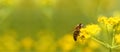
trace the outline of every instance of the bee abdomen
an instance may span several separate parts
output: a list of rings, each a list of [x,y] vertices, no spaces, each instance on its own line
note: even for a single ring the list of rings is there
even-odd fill
[[[74,36],[73,37],[76,42],[77,40],[78,35],[79,37],[79,32],[81,31],[74,31],[73,35],[74,33]]]

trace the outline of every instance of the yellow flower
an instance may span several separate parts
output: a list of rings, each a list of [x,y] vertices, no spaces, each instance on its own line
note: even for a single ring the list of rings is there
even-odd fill
[[[120,23],[120,18],[118,17],[110,17],[108,20],[108,24],[113,25],[113,26],[119,23]]]
[[[100,31],[101,30],[99,26],[94,24],[90,24],[92,25],[88,25],[84,28],[81,28],[80,31],[79,35],[81,36],[78,36],[78,41],[81,43],[85,43],[87,39],[94,35],[98,34]]]
[[[80,33],[80,36],[78,36],[77,41],[79,43],[84,45],[87,41],[87,40],[90,36],[90,35],[84,32],[85,33]]]
[[[106,25],[108,18],[105,16],[101,16],[98,18],[98,22],[101,23],[105,23]]]
[[[104,17],[99,17],[98,20],[99,23],[103,23],[101,25],[103,26],[100,26],[105,28],[110,32],[115,30],[119,30],[116,28],[120,23],[120,17],[108,17],[110,18]]]
[[[115,39],[116,43],[120,43],[120,34],[116,34],[115,37]]]
[[[99,33],[101,29],[98,25],[94,24],[90,24],[92,25],[88,25],[84,28],[80,29],[80,35],[95,35]],[[89,36],[84,36],[87,37],[91,37]]]
[[[88,42],[88,47],[92,48],[90,49],[95,49],[99,47],[100,46],[99,43],[95,42],[97,41],[91,40]]]
[[[21,40],[22,47],[23,46],[26,50],[30,50],[32,48],[33,44],[33,39],[31,37],[27,37]]]
[[[91,48],[87,47],[86,47],[81,51],[84,52],[93,52],[93,50]]]
[[[79,36],[80,34],[81,39],[84,35],[84,38],[89,38],[90,36],[90,34],[88,34],[87,29],[88,28],[81,28],[80,31]]]
[[[101,29],[98,25],[94,24],[90,24],[92,25],[87,25],[86,28],[86,30],[89,34],[94,35],[98,34],[99,33]]]
[[[104,16],[102,16],[98,18],[98,22],[101,23],[102,23],[106,25],[112,25],[113,26],[119,23],[120,23],[120,17],[110,17],[108,18]]]
[[[80,35],[79,33],[80,36],[78,36],[78,42],[84,44],[86,43],[86,39],[90,38],[92,36],[89,34],[88,33],[86,30],[88,30],[86,28],[82,28],[80,31]]]
[[[86,46],[87,44],[87,46],[83,48],[82,52],[94,52],[94,50],[98,48],[100,46],[99,43],[98,43],[93,40],[88,40]]]
[[[63,51],[68,52],[73,48],[74,48],[75,41],[74,43],[73,36],[70,34],[65,35],[62,39],[60,39],[58,43],[60,47],[61,47]]]
[[[20,47],[19,43],[14,39],[17,39],[13,36],[8,35],[4,35],[0,38],[0,42],[2,45],[3,47],[4,45],[3,49],[5,49],[7,51],[14,52],[18,51]]]
[[[55,52],[56,48],[56,42],[53,40],[55,40],[53,35],[54,33],[50,31],[43,30],[39,32],[38,33],[37,38],[39,39],[35,42],[35,46],[34,46],[36,51],[39,52]]]
[[[120,26],[119,26],[115,28],[115,32],[118,33],[120,33]]]

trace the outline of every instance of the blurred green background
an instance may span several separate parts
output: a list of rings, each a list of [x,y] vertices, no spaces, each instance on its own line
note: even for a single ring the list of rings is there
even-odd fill
[[[84,46],[82,45],[76,45],[76,44],[73,39],[72,34],[75,26],[80,23],[86,24],[97,23],[97,17],[101,15],[107,16],[118,15],[119,15],[120,4],[119,6],[119,4],[120,0],[0,0],[0,52],[107,52],[106,48],[103,47],[99,45],[95,42],[91,40]]]

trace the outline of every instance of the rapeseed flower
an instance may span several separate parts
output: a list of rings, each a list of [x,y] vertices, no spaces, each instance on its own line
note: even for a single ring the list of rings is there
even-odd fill
[[[80,27],[80,32],[78,37],[78,41],[79,39],[80,43],[82,43],[86,42],[86,40],[92,40],[90,39],[95,40],[90,42],[91,41],[87,41],[88,44],[88,45],[87,49],[90,50],[88,49],[93,49],[98,48],[99,45],[102,45],[108,48],[109,50],[110,48],[110,52],[111,52],[113,48],[120,47],[119,43],[120,45],[120,17],[112,17],[100,16],[98,19],[98,23],[96,24],[90,24],[85,26],[81,28]],[[83,52],[89,52],[93,50],[87,51],[86,50]],[[99,36],[101,37],[99,39],[98,35]],[[104,36],[107,36],[105,39]],[[103,38],[102,40],[101,38],[102,36]],[[96,36],[97,34],[98,36]]]
[[[119,22],[120,24],[120,17],[109,17],[109,18],[104,16],[101,16],[98,18],[98,22],[106,25],[112,25],[113,26],[118,24]]]
[[[30,37],[26,37],[21,40],[21,44],[25,49],[26,50],[28,51],[29,50],[32,48],[34,42],[32,38]]]
[[[91,48],[87,47],[86,47],[81,51],[84,52],[93,52],[93,50]]]
[[[110,17],[108,20],[108,22],[109,24],[115,26],[113,25],[117,25],[120,21],[120,18],[118,17]]]
[[[65,52],[68,52],[74,48],[75,43],[73,39],[73,36],[71,34],[67,34],[61,39],[60,39],[58,43],[60,48]]]
[[[116,34],[115,37],[115,39],[116,43],[120,43],[120,34]]]
[[[101,29],[98,25],[94,24],[90,24],[92,25],[87,25],[86,27],[86,31],[92,35],[95,35],[100,32]]]
[[[79,38],[77,38],[79,43],[81,44],[85,44],[89,38],[96,35],[100,33],[101,29],[97,24],[88,24],[90,25],[86,25],[86,27],[81,28],[80,31],[79,35],[81,35],[77,37]]]
[[[108,18],[105,16],[102,16],[98,17],[98,22],[100,23],[107,24],[107,22]]]
[[[34,47],[37,52],[55,52],[56,50],[56,42],[53,40],[55,40],[53,35],[54,33],[50,31],[45,30],[43,31],[38,32],[37,39],[35,42],[35,43]]]
[[[19,51],[20,45],[19,43],[14,36],[7,35],[3,35],[0,39],[0,41],[2,45],[4,50],[8,51],[13,52]]]
[[[92,36],[97,35],[100,31],[101,29],[98,25],[94,24],[90,24],[92,25],[88,25],[84,28],[81,28],[80,30],[80,34],[79,34],[81,39],[87,38],[86,39],[91,37]]]
[[[91,47],[89,48],[94,49],[99,48],[100,44],[99,46],[99,43],[93,40],[90,40],[88,43],[88,47]]]

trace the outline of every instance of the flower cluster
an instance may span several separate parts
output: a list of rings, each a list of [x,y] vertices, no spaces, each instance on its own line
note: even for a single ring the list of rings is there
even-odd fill
[[[79,41],[83,42],[84,41],[89,38],[93,38],[94,39],[101,44],[107,47],[112,48],[116,46],[113,46],[117,44],[115,43],[120,43],[120,39],[119,41],[120,37],[120,17],[112,17],[100,16],[98,19],[98,24],[91,24],[87,25],[84,27],[80,29],[80,33],[78,34],[81,36],[78,37]],[[100,34],[105,35],[106,33],[108,37],[106,38],[110,38],[108,39],[112,41],[107,42],[103,42],[97,39],[96,39],[95,35],[102,35]]]
[[[90,37],[98,34],[101,30],[99,26],[95,24],[89,24],[91,25],[87,25],[86,27],[80,29],[80,31],[79,35],[80,35],[78,39],[82,40],[90,38]]]
[[[104,16],[100,16],[98,19],[98,22],[101,24],[103,24],[103,26],[106,26],[107,30],[113,33],[111,34],[114,35],[116,42],[117,43],[119,43],[120,41],[119,42],[120,34],[120,17],[109,17],[109,18]]]
[[[120,24],[120,18],[118,17],[109,17],[109,18],[105,16],[101,16],[98,18],[98,22],[101,23],[105,24],[106,25],[112,25],[113,26],[118,24],[119,22]]]

